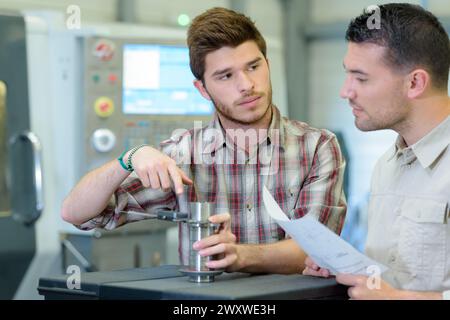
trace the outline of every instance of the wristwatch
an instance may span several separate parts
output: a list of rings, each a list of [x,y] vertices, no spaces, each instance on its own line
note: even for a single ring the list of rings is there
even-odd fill
[[[125,164],[123,160],[123,158],[128,151],[127,149],[126,151],[125,151],[121,154],[117,160],[118,160],[123,169],[124,169],[130,172],[134,171],[134,169],[129,167],[128,168],[128,164]]]

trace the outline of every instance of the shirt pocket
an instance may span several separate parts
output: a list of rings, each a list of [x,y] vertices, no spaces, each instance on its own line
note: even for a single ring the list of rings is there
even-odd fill
[[[427,287],[432,288],[440,285],[444,279],[446,260],[446,240],[447,230],[446,217],[448,210],[447,202],[433,199],[428,199],[417,198],[413,199],[407,199],[402,203],[399,221],[398,259],[395,264],[397,270],[408,274],[411,279],[411,285],[415,282],[422,288]]]
[[[291,186],[284,186],[269,188],[269,191],[281,209],[286,215],[290,219],[295,219],[295,209],[297,201],[301,187],[295,184]],[[268,218],[270,222],[270,229],[271,235],[273,239],[280,240],[287,237],[283,229],[277,224],[275,220],[268,215],[267,219]]]

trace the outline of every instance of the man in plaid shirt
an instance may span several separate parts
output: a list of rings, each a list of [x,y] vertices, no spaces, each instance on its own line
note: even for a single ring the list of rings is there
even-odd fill
[[[272,102],[272,92],[265,40],[248,17],[225,8],[213,8],[194,19],[188,33],[191,70],[196,78],[194,84],[203,97],[213,102],[216,112],[213,120],[205,126],[196,124],[191,131],[181,131],[162,143],[159,150],[149,146],[140,146],[125,153],[122,164],[115,160],[87,174],[63,202],[62,218],[84,230],[95,228],[113,229],[127,223],[153,217],[159,209],[182,210],[192,201],[206,201],[214,203],[216,215],[211,217],[210,221],[221,225],[220,232],[194,244],[193,250],[198,250],[202,256],[221,255],[221,259],[207,262],[209,268],[224,268],[228,271],[286,273],[300,273],[304,267],[305,252],[272,220],[262,204],[262,188],[266,186],[285,213],[293,220],[310,213],[336,233],[340,233],[345,218],[346,206],[342,183],[345,164],[336,137],[330,132],[313,128],[304,123],[283,118]],[[189,240],[187,224],[180,223],[180,261],[188,265]]]

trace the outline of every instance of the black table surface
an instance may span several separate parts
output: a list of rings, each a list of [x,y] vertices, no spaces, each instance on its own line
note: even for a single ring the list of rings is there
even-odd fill
[[[224,273],[215,277],[215,281],[210,283],[197,283],[189,282],[187,277],[178,272],[180,266],[169,265],[159,267],[132,269],[104,272],[81,273],[80,289],[69,289],[67,283],[69,275],[41,278],[39,281],[38,292],[47,299],[141,299],[164,300],[227,300],[284,299],[288,300],[301,299],[346,299],[346,287],[339,285],[333,278],[327,279],[297,275],[279,275],[275,274],[255,275],[243,273]]]

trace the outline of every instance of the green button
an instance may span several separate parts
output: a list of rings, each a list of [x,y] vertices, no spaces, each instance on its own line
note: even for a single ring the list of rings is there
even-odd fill
[[[96,74],[92,76],[93,81],[97,83],[100,81],[100,76],[97,74]]]

